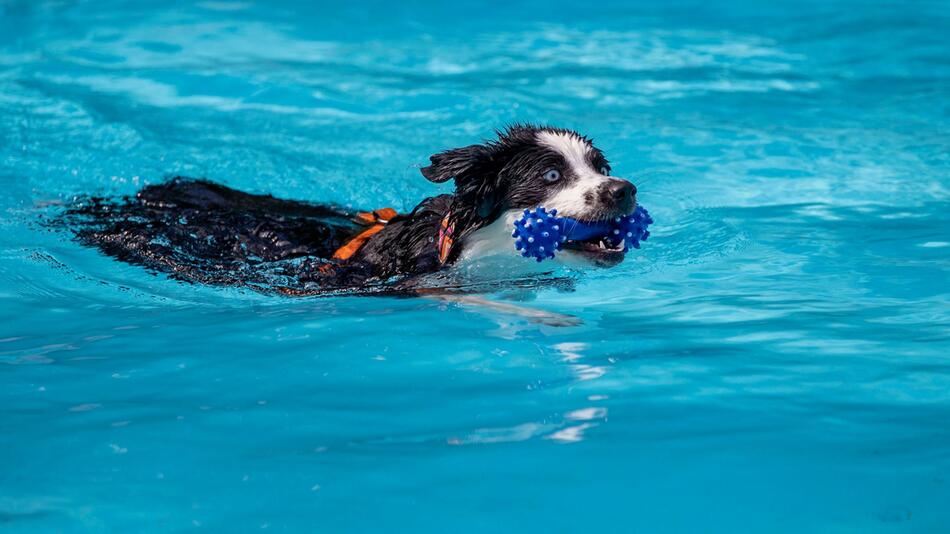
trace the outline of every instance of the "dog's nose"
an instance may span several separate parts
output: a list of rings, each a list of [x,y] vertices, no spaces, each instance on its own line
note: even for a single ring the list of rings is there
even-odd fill
[[[613,179],[608,186],[608,193],[615,206],[625,212],[633,208],[633,198],[637,191],[635,186],[630,181]]]
[[[618,203],[630,198],[635,194],[636,190],[635,186],[631,183],[625,180],[615,180],[609,185],[609,190],[612,198]]]

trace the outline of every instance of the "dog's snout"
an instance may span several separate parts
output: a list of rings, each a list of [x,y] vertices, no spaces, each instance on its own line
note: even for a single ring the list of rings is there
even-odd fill
[[[624,180],[616,180],[608,186],[610,194],[613,200],[618,203],[624,202],[632,197],[636,190],[632,183]]]
[[[637,191],[635,186],[630,181],[615,179],[611,179],[606,187],[605,196],[610,204],[622,213],[627,213],[633,209],[634,205],[634,199]]]

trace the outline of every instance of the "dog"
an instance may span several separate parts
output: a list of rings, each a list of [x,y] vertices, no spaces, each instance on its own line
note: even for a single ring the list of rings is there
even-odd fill
[[[454,193],[425,198],[410,213],[398,214],[389,209],[361,213],[337,206],[307,203],[241,192],[218,184],[179,177],[162,184],[145,187],[134,196],[120,199],[86,198],[69,208],[64,217],[73,227],[79,240],[115,258],[191,282],[244,287],[287,294],[306,295],[348,292],[425,292],[421,277],[455,266],[497,256],[517,258],[523,266],[532,263],[517,256],[511,235],[514,223],[524,210],[540,206],[557,209],[561,216],[587,221],[603,220],[631,213],[637,205],[637,188],[630,181],[612,176],[610,163],[589,138],[569,129],[519,124],[497,132],[497,139],[433,154],[421,173],[430,182],[441,183],[454,180]],[[614,266],[625,258],[623,248],[610,246],[600,239],[565,243],[559,260],[605,267]]]

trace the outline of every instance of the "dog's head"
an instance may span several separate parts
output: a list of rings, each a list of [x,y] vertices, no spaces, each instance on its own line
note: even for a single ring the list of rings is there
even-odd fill
[[[480,228],[503,225],[502,232],[512,232],[508,227],[522,210],[542,206],[548,209],[557,209],[559,215],[585,221],[598,221],[631,213],[636,206],[636,188],[630,181],[610,176],[610,166],[604,154],[587,138],[573,131],[556,128],[518,125],[498,133],[498,140],[445,151],[430,157],[431,165],[420,170],[432,182],[443,182],[454,178],[456,186],[456,205],[469,210],[467,225]],[[584,242],[567,242],[564,250],[599,265],[614,265],[623,259],[623,248],[609,248],[600,238]],[[503,245],[512,250],[511,240]]]

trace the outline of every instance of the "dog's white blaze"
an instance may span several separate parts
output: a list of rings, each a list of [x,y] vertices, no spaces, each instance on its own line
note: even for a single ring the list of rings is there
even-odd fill
[[[540,144],[558,152],[565,160],[576,177],[576,181],[569,186],[558,191],[550,197],[546,199],[542,205],[549,209],[553,208],[558,210],[563,216],[582,217],[589,212],[591,207],[587,204],[585,197],[588,192],[596,194],[596,190],[609,178],[593,168],[588,159],[590,146],[578,136],[568,133],[540,131],[537,138]]]
[[[563,156],[574,171],[579,173],[586,172],[597,174],[589,164],[587,158],[590,148],[588,144],[579,137],[570,133],[566,133],[546,131],[540,131],[537,136],[539,144],[546,146],[558,152]]]

